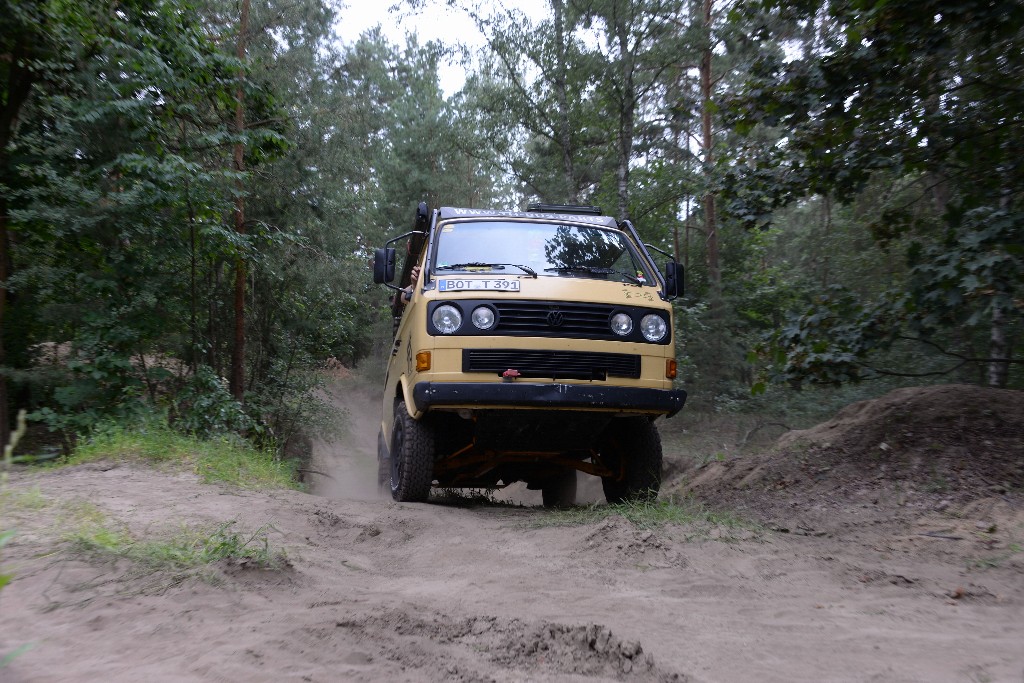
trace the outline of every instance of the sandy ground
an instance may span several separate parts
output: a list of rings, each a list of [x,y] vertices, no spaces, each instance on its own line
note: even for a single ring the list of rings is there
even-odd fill
[[[13,475],[8,491],[36,502],[0,526],[17,525],[18,534],[3,550],[2,563],[16,578],[0,595],[0,656],[25,647],[0,673],[4,683],[64,681],[780,681],[1024,681],[1024,572],[1019,544],[1024,542],[1017,499],[889,518],[876,507],[870,518],[835,508],[835,525],[786,529],[776,524],[753,529],[704,524],[640,529],[618,516],[584,526],[541,526],[548,513],[538,507],[395,504],[375,497],[376,404],[369,392],[342,383],[333,390],[352,418],[349,438],[318,446],[312,493],[243,491],[199,483],[192,475],[111,463]],[[207,580],[154,574],[124,561],[106,564],[74,554],[59,538],[56,519],[76,499],[87,499],[139,536],[186,524],[214,525],[234,520],[238,529],[255,530],[270,523],[269,544],[286,550],[292,566],[277,572],[222,565]],[[998,515],[998,542],[993,544],[993,515]]]

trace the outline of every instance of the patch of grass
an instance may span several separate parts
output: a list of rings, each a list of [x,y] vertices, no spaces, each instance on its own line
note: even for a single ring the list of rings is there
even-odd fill
[[[15,659],[31,649],[33,644],[23,644],[0,659],[0,669],[2,669],[12,662]]]
[[[943,475],[933,473],[924,486],[924,490],[931,493],[944,493],[950,490],[950,485],[948,480]]]
[[[758,526],[731,513],[712,510],[700,503],[689,499],[679,500],[671,498],[664,500],[627,502],[607,505],[598,504],[548,511],[534,522],[536,526],[559,526],[593,524],[612,516],[620,516],[639,529],[655,529],[667,526],[709,526],[756,531]]]
[[[271,549],[267,535],[274,528],[266,524],[250,534],[234,530],[236,522],[231,521],[212,527],[182,527],[177,533],[161,538],[138,538],[125,527],[109,520],[93,505],[85,503],[76,506],[79,524],[64,536],[70,543],[71,552],[96,560],[127,559],[143,570],[150,572],[168,572],[182,578],[195,574],[212,564],[227,561],[261,569],[284,569],[291,565],[284,551]]]
[[[14,650],[0,657],[0,669],[4,668],[11,662],[30,648],[31,644],[24,644]],[[14,580],[15,575],[11,572],[0,570],[0,591]],[[14,537],[14,531],[10,530],[4,531],[0,530],[0,550]]]
[[[1,550],[14,535],[14,531],[10,530],[6,531],[0,531],[0,548]],[[13,574],[0,571],[0,590],[12,581],[14,577]]]
[[[724,453],[719,451],[711,454],[706,454],[700,457],[698,461],[698,466],[703,466],[715,462],[724,462],[729,459],[729,456]]]
[[[207,482],[217,481],[229,483],[244,488],[303,488],[296,478],[296,462],[280,460],[272,451],[257,449],[248,445],[224,438],[214,441],[200,442],[196,472]]]
[[[94,556],[110,555],[127,557],[136,542],[125,529],[112,529],[106,526],[89,524],[81,527],[66,534],[66,539],[71,542],[73,552]]]
[[[35,486],[29,489],[17,490],[6,488],[0,490],[0,512],[5,516],[20,513],[37,511],[45,508],[50,504],[50,500],[43,495],[39,487]]]
[[[68,536],[82,529],[102,526],[108,523],[107,517],[101,509],[96,505],[83,499],[78,498],[59,501],[52,527],[58,535]]]
[[[296,477],[295,463],[278,459],[273,451],[258,449],[240,440],[226,437],[202,439],[180,433],[155,420],[129,427],[117,424],[107,424],[97,429],[87,438],[82,440],[64,464],[78,464],[106,459],[125,460],[139,460],[150,463],[190,466],[205,482],[222,482],[245,488],[301,488]]]
[[[1024,547],[1016,543],[1010,543],[1005,552],[988,557],[981,557],[968,560],[967,565],[968,569],[975,570],[995,569],[1000,567],[1020,553],[1024,551]]]

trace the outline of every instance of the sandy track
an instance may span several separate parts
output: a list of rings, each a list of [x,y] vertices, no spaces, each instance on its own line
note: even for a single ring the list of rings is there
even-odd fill
[[[321,453],[321,465],[335,458],[333,498],[293,492],[246,492],[199,484],[193,477],[129,465],[87,466],[13,477],[12,491],[38,490],[49,504],[17,519],[18,536],[4,551],[3,564],[18,576],[0,595],[0,654],[30,644],[0,675],[2,681],[560,681],[587,680],[798,681],[1021,681],[1024,677],[1024,581],[1015,562],[970,569],[971,546],[921,534],[913,526],[877,523],[852,533],[820,536],[680,526],[645,532],[618,517],[579,527],[537,527],[547,513],[538,508],[408,505],[344,494],[372,492],[373,467],[351,461],[371,454],[362,434]],[[221,566],[219,586],[193,579],[180,584],[125,564],[92,564],[65,551],[50,527],[61,500],[86,497],[139,535],[188,524],[215,524],[234,519],[243,530],[273,524],[269,542],[288,551],[293,567],[280,573]],[[357,425],[365,425],[374,409],[357,392],[341,394]],[[372,487],[350,486],[365,474]]]

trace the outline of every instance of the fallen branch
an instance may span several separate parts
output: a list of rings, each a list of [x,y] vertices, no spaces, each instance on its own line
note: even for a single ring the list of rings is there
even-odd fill
[[[319,471],[310,469],[302,468],[297,468],[297,472],[308,474],[316,474],[327,478],[334,479],[334,477],[324,472]]]
[[[737,444],[737,447],[741,447],[745,445],[753,435],[761,429],[768,426],[777,426],[782,428],[787,431],[791,431],[791,428],[785,424],[780,422],[762,422],[757,423]]]

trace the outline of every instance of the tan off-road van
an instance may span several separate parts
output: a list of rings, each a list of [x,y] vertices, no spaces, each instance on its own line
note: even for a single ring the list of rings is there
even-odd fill
[[[378,440],[379,482],[398,501],[426,501],[432,488],[498,488],[520,481],[542,492],[545,506],[574,503],[577,472],[600,477],[609,502],[654,498],[660,486],[662,455],[655,419],[676,414],[685,403],[685,391],[672,388],[676,372],[671,301],[680,293],[681,269],[670,258],[662,273],[629,220],[619,223],[593,207],[533,205],[525,212],[453,208],[431,209],[420,203],[414,231],[395,238],[375,254],[374,281],[394,288],[395,333],[385,380],[381,429]],[[397,244],[404,246],[405,258],[398,285],[394,286]]]

